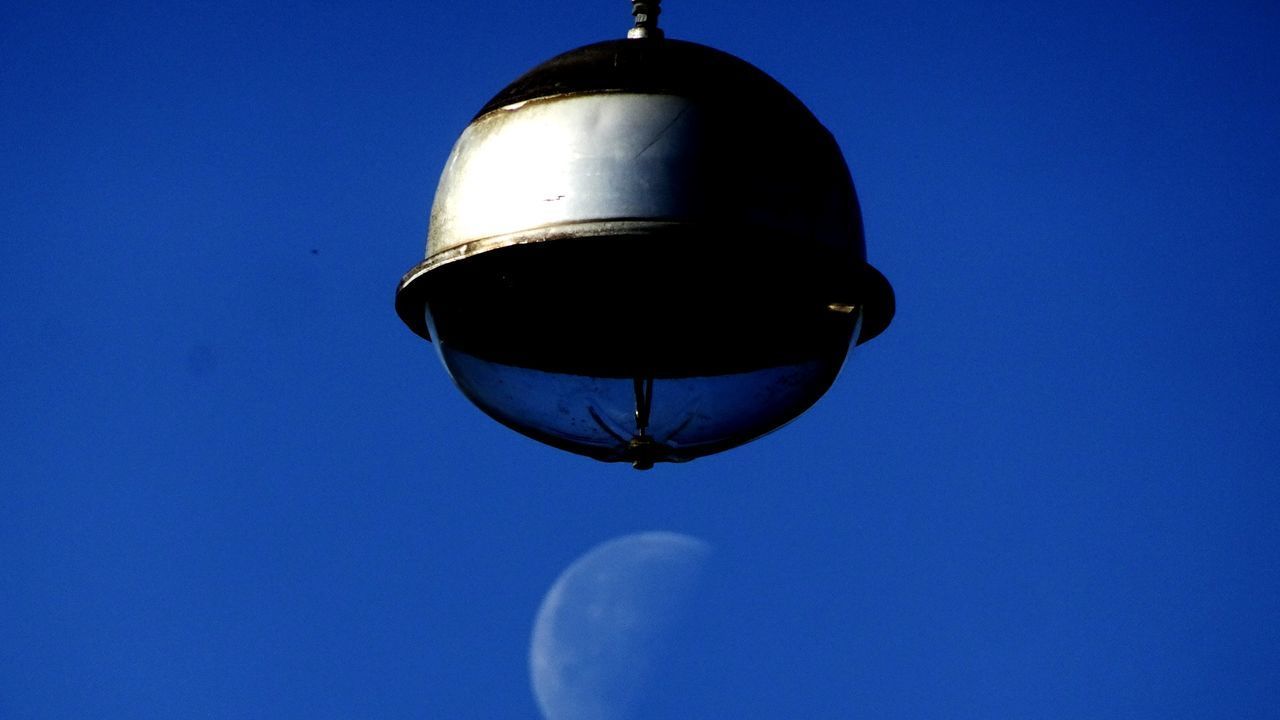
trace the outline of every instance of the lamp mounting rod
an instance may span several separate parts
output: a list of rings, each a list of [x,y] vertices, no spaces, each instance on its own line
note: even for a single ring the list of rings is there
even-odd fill
[[[663,31],[657,26],[658,17],[661,13],[660,4],[661,0],[632,0],[632,14],[635,19],[635,26],[628,31],[627,37],[631,39],[641,39],[646,38],[661,39],[664,35]]]

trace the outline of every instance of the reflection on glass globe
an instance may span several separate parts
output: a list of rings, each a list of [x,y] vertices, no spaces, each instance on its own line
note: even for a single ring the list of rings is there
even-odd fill
[[[454,380],[472,402],[508,426],[546,443],[605,461],[628,461],[642,468],[661,461],[681,462],[740,445],[783,425],[813,404],[829,387],[840,364],[835,358],[724,376],[630,380],[549,373],[493,363],[451,349],[442,342],[440,352]],[[651,404],[646,424],[643,413],[645,401]]]

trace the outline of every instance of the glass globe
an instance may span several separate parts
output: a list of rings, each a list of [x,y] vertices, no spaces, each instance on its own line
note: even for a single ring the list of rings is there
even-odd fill
[[[658,462],[682,462],[740,445],[782,426],[812,405],[832,384],[861,325],[861,308],[831,303],[817,259],[770,257],[712,241],[690,242],[688,238],[594,239],[506,247],[440,268],[426,305],[427,324],[442,360],[459,389],[487,414],[525,435],[560,448],[605,461],[625,461],[644,469]]]

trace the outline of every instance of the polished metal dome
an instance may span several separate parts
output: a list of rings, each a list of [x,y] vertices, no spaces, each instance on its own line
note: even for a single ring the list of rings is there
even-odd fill
[[[431,214],[425,260],[406,273],[397,291],[396,310],[411,329],[435,344],[454,381],[475,404],[501,422],[542,442],[601,460],[627,461],[642,469],[660,461],[685,461],[745,443],[786,423],[812,405],[832,384],[852,344],[866,342],[886,328],[894,312],[893,292],[884,277],[867,263],[859,207],[846,164],[833,137],[798,99],[768,75],[736,57],[705,46],[661,37],[649,13],[627,39],[589,45],[555,57],[518,78],[484,106],[458,139],[442,173]]]

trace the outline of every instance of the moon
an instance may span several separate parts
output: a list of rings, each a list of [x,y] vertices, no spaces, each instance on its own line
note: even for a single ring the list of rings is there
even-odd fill
[[[664,649],[681,617],[712,548],[700,539],[672,532],[646,532],[616,538],[595,547],[571,564],[557,579],[540,604],[532,635],[529,658],[531,685],[538,704],[546,720],[623,720],[633,716]]]

